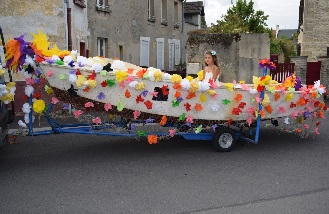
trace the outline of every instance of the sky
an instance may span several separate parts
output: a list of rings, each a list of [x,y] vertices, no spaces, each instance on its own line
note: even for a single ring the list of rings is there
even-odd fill
[[[265,15],[269,15],[267,22],[266,22],[269,28],[275,29],[278,24],[280,29],[298,29],[299,13],[299,8],[300,0],[253,0],[254,4],[254,10],[260,10],[264,11]],[[205,17],[208,27],[212,23],[216,23],[216,20],[220,20],[222,15],[226,13],[227,9],[231,6],[231,0],[203,0],[205,6]],[[202,0],[187,0],[187,2],[202,1]],[[235,0],[232,1],[235,2]],[[249,2],[249,0],[246,1]]]

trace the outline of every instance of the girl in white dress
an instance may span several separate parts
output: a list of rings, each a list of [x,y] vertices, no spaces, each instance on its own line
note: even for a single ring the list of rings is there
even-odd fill
[[[203,70],[203,82],[209,82],[209,80],[212,80],[217,86],[219,85],[219,81],[218,79],[221,74],[221,72],[219,68],[219,65],[216,53],[216,51],[212,50],[207,50],[204,55],[205,64],[205,68]]]

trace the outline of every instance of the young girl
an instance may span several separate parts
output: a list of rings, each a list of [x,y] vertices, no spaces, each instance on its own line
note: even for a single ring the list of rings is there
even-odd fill
[[[209,82],[210,79],[212,79],[215,84],[216,82],[216,85],[219,85],[219,81],[218,79],[221,74],[221,72],[219,68],[219,65],[218,60],[216,55],[216,51],[212,50],[207,50],[204,55],[205,64],[205,68],[203,70],[203,82]]]

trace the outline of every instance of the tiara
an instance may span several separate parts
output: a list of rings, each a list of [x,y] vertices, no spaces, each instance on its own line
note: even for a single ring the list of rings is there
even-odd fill
[[[211,51],[211,55],[213,56],[216,55],[216,51],[212,50],[214,51]]]

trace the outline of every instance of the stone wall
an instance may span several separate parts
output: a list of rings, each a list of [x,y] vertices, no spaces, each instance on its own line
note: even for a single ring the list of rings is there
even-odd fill
[[[320,76],[320,80],[321,84],[322,84],[326,87],[328,88],[329,86],[329,57],[325,56],[327,57],[318,57],[318,60],[321,61],[321,67]]]
[[[231,82],[234,80],[244,80],[248,83],[252,83],[252,76],[261,76],[262,72],[258,67],[258,63],[260,59],[269,58],[270,55],[269,38],[268,34],[211,34],[207,35],[202,34],[198,35],[190,35],[187,46],[187,54],[186,63],[200,63],[204,66],[204,51],[211,49],[216,51],[220,62],[220,68],[222,72],[222,76],[220,77],[220,81],[225,82]]]
[[[307,63],[307,56],[294,56],[292,57],[291,58],[291,63],[295,63],[295,71],[297,76],[299,76],[302,83],[303,84],[307,83],[306,82]]]
[[[97,55],[97,38],[100,37],[108,39],[107,52],[109,58],[120,57],[119,45],[123,47],[123,56],[122,60],[134,64],[139,65],[140,61],[140,37],[150,37],[149,60],[149,67],[156,67],[157,53],[157,45],[156,38],[164,38],[164,69],[167,70],[169,63],[169,47],[168,40],[173,39],[182,40],[182,27],[174,28],[174,1],[167,1],[167,25],[161,24],[161,1],[154,1],[154,6],[155,22],[148,21],[148,1],[134,0],[129,1],[115,0],[109,2],[111,8],[111,12],[96,11],[96,1],[88,1],[88,13],[90,37],[88,39],[90,52],[90,56]],[[182,1],[178,1],[178,14],[179,23],[182,24]],[[180,48],[184,48],[182,44]]]
[[[299,36],[298,41],[301,45],[301,56],[308,56],[308,61],[317,61],[317,56],[323,56],[327,54],[327,47],[329,47],[329,15],[328,11],[329,9],[328,0],[304,0],[303,22],[300,28]]]

